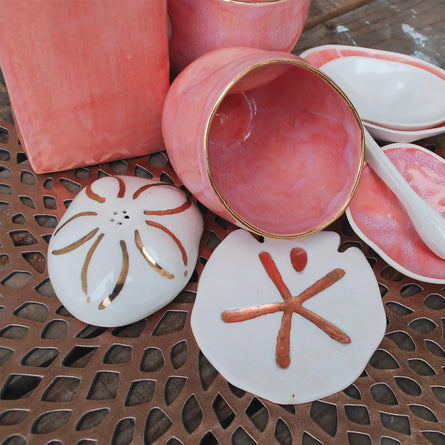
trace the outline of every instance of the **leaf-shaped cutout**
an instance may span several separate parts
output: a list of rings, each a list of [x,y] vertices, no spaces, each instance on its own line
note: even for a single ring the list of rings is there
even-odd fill
[[[235,386],[228,382],[228,386],[231,391],[237,398],[241,398],[245,396],[246,392],[243,390]],[[217,372],[216,369],[215,371]],[[202,384],[202,379],[201,382]]]
[[[19,307],[14,311],[14,315],[25,319],[32,320],[38,322],[43,322],[47,319],[48,313],[48,308],[45,304],[36,302],[25,302]]]
[[[438,420],[436,416],[432,410],[425,406],[421,405],[416,405],[412,404],[414,405],[409,405],[409,407],[412,413],[417,417],[426,420],[426,421],[438,423]]]
[[[90,325],[88,325],[85,327],[78,333],[76,335],[77,338],[85,339],[89,339],[96,338],[103,334],[103,333],[107,331],[107,328],[98,326]]]
[[[49,348],[35,347],[24,356],[21,362],[23,366],[48,367],[56,359],[59,354],[59,350],[55,348]]]
[[[382,437],[380,443],[380,445],[402,445],[401,442],[397,440],[390,437]]]
[[[71,402],[75,397],[79,389],[81,381],[79,378],[73,377],[56,377],[49,386],[44,392],[41,399],[42,401],[51,402]]]
[[[201,439],[199,443],[199,445],[220,445],[220,444],[214,435],[211,431],[208,431]],[[166,445],[180,445],[180,442],[176,443],[169,444],[168,442]]]
[[[203,417],[203,413],[201,408],[196,397],[192,394],[187,400],[184,405],[182,411],[182,420],[186,431],[190,434],[198,428],[202,421]]]
[[[97,372],[87,395],[87,400],[102,400],[115,399],[117,395],[119,387],[120,379],[120,374],[116,372],[104,371]]]
[[[174,332],[183,331],[187,317],[187,311],[175,311],[167,310],[155,328],[153,332],[153,336],[160,336],[170,334]]]
[[[396,369],[400,367],[397,361],[390,353],[386,351],[381,349],[377,349],[372,356],[370,360],[370,364],[377,369]]]
[[[167,406],[175,401],[182,391],[188,378],[176,376],[172,376],[167,379],[165,384],[164,391],[164,398]]]
[[[154,167],[161,167],[166,164],[167,164],[168,160],[167,156],[165,152],[166,151],[160,151],[153,153],[149,154],[149,164]]]
[[[327,433],[333,437],[335,437],[337,430],[337,409],[336,405],[320,401],[314,401],[311,405],[310,412],[310,416],[318,426],[319,426]]]
[[[382,423],[384,427],[396,432],[409,436],[411,433],[410,421],[408,416],[391,413],[380,412],[380,418]]]
[[[3,161],[9,161],[10,159],[10,152],[3,148],[0,148],[0,160]],[[3,128],[0,128],[0,142],[6,144],[7,144],[8,140],[8,136],[5,136],[6,133],[2,132]]]
[[[14,246],[17,247],[25,246],[30,245],[37,244],[38,242],[37,238],[31,233],[27,230],[16,230],[18,231],[13,231],[9,232],[12,241]]]
[[[195,292],[188,290],[182,290],[177,296],[174,300],[175,303],[194,303],[196,296],[196,292]]]
[[[87,180],[89,176],[89,169],[86,167],[79,167],[74,170],[74,176],[79,179],[83,180]]]
[[[425,298],[424,303],[429,309],[434,310],[444,310],[445,308],[445,299],[442,295],[433,293],[434,294],[430,294]]]
[[[103,361],[104,364],[117,364],[128,363],[132,358],[132,348],[129,346],[117,344],[113,344],[107,351],[104,356]]]
[[[141,360],[140,370],[146,372],[153,372],[158,371],[162,369],[165,363],[164,356],[162,350],[158,348],[151,347],[144,350],[143,356]]]
[[[289,413],[293,415],[295,415],[296,414],[295,405],[287,404],[280,404],[279,406]]]
[[[4,201],[0,201],[0,215],[7,215],[9,212],[9,203]]]
[[[419,284],[413,283],[412,283],[402,286],[400,293],[403,298],[407,298],[415,295],[423,291],[423,289]]]
[[[10,185],[6,184],[0,183],[0,194],[9,195],[13,194],[12,193],[12,187]]]
[[[347,434],[348,440],[348,444],[351,445],[372,445],[371,437],[367,434],[355,432],[348,432]]]
[[[153,174],[146,169],[139,165],[136,165],[134,171],[134,176],[148,179],[152,179],[153,178]]]
[[[68,423],[70,419],[72,414],[71,410],[56,410],[44,413],[37,418],[32,427],[31,432],[35,434],[45,434],[50,433],[56,431],[64,426]]]
[[[17,164],[24,164],[29,165],[28,159],[25,152],[19,151],[21,152],[17,152],[16,156],[16,160]]]
[[[362,405],[345,405],[345,412],[348,419],[353,422],[358,424],[365,425],[370,425],[370,418],[368,410],[366,406]]]
[[[8,255],[6,254],[0,254],[0,270],[3,270],[7,268],[11,263],[11,261]]]
[[[414,351],[416,350],[416,346],[414,341],[406,332],[402,331],[396,331],[386,334],[386,337],[390,338],[401,350],[410,351]]]
[[[289,427],[286,423],[285,421],[280,418],[278,418],[278,419],[275,426],[274,432],[274,436],[277,441],[280,445],[285,445],[292,444],[292,434]]]
[[[124,338],[137,338],[141,335],[145,328],[147,323],[145,319],[143,319],[133,323],[125,326],[121,326],[116,328],[112,330],[111,334],[114,336]]]
[[[131,444],[133,441],[135,429],[135,419],[131,418],[125,418],[120,420],[117,424],[112,437],[111,445]]]
[[[421,318],[417,318],[409,323],[408,326],[418,332],[420,332],[423,334],[427,334],[437,328],[437,324],[433,321],[428,318],[424,317],[419,317]]]
[[[222,428],[225,429],[231,424],[235,417],[235,413],[233,410],[223,397],[218,393],[212,403],[213,409]]]
[[[55,292],[49,279],[47,278],[46,278],[36,286],[35,285],[35,290],[41,295],[50,298],[55,298],[56,296]]]
[[[148,414],[146,423],[145,428],[145,444],[149,445],[154,443],[170,428],[173,423],[169,417],[159,408],[153,408]]]
[[[234,445],[257,445],[257,443],[247,432],[242,426],[239,426],[234,432],[232,435],[231,440],[231,444]]]
[[[432,386],[431,389],[433,393],[439,402],[445,404],[445,387],[441,386]]]
[[[213,367],[200,350],[199,355],[199,372],[201,384],[205,392],[208,389],[218,375],[218,371]]]
[[[171,349],[170,355],[170,359],[174,368],[178,369],[183,366],[186,362],[188,355],[188,345],[186,340],[182,340],[174,345]]]
[[[24,421],[28,416],[30,412],[29,410],[19,409],[11,409],[9,410],[3,411],[0,415],[0,426],[7,426],[16,425]]]
[[[36,178],[35,174],[27,170],[22,170],[20,177],[20,182],[27,185],[35,185],[37,181]]]
[[[22,271],[13,271],[4,278],[1,282],[2,285],[10,289],[20,289],[27,285],[32,278],[32,274],[30,272]]]
[[[89,346],[75,346],[67,355],[64,359],[62,363],[63,366],[74,368],[82,368],[86,367],[99,347]]]
[[[115,160],[117,161],[112,161],[108,163],[109,168],[113,171],[113,173],[122,175],[125,174],[128,169],[128,162],[127,162],[123,160]]]
[[[399,377],[394,377],[394,379],[401,390],[405,393],[409,395],[415,396],[419,396],[422,392],[422,389],[420,385],[414,380],[410,378],[401,376]]]
[[[221,242],[221,240],[218,236],[214,231],[209,231],[209,234],[208,239],[206,243],[206,246],[212,253],[216,248]]]
[[[53,190],[54,186],[54,181],[52,177],[45,179],[45,180],[43,185],[46,190]]]
[[[302,445],[323,445],[323,443],[319,441],[314,437],[308,433],[306,432],[304,432],[302,438]]]
[[[0,165],[0,178],[9,178],[12,176],[12,172],[10,169],[3,165]]]
[[[45,271],[46,265],[46,257],[40,252],[23,252],[22,255],[25,260],[32,266],[34,270],[41,274]]]
[[[26,223],[26,219],[23,213],[18,213],[14,215],[13,215],[11,219],[11,222],[14,224],[24,224]]]
[[[56,227],[58,223],[58,219],[54,215],[38,214],[39,215],[34,215],[34,218],[37,223],[40,227],[49,228],[54,228]]]
[[[43,198],[43,204],[46,209],[51,210],[56,210],[57,208],[57,201],[55,197],[47,195],[46,194]]]
[[[246,410],[246,414],[259,432],[263,432],[265,429],[269,420],[269,413],[265,405],[256,397],[254,397],[249,405]]]
[[[102,423],[105,419],[109,413],[109,408],[102,408],[100,409],[92,410],[87,412],[82,415],[78,422],[76,426],[76,430],[79,431],[89,430],[90,429],[96,427]]]
[[[413,312],[415,312],[410,308],[397,302],[391,301],[386,303],[386,307],[394,313],[402,316],[407,315]]]
[[[31,375],[13,374],[8,377],[8,378],[0,393],[0,399],[5,400],[16,400],[28,397],[35,389],[39,384],[42,378],[43,377]]]
[[[391,266],[387,266],[380,272],[380,276],[385,279],[388,280],[396,282],[401,281],[403,278],[405,276],[396,270]]]
[[[432,368],[432,366],[425,361],[421,359],[409,359],[408,363],[411,369],[417,373],[419,375],[424,376],[428,376],[435,375],[436,371]]]
[[[425,342],[426,345],[429,351],[433,354],[439,357],[444,358],[445,356],[445,351],[440,345],[435,342],[431,340],[426,339]]]
[[[352,398],[356,400],[361,400],[361,395],[359,390],[353,383],[343,390],[343,391],[345,394]]]
[[[445,434],[439,431],[422,431],[423,436],[432,444],[435,445],[441,445],[445,443]]]
[[[381,403],[387,405],[398,405],[397,399],[394,393],[388,385],[384,383],[379,383],[372,385],[370,389],[372,396],[376,402]]]
[[[156,380],[136,380],[138,381],[133,381],[128,392],[125,403],[125,406],[133,406],[148,403],[152,400],[156,389]]]
[[[14,350],[10,348],[5,348],[7,347],[0,346],[0,366],[3,366],[12,356],[14,354]]]
[[[78,183],[69,179],[65,178],[60,178],[59,181],[62,186],[69,192],[75,194],[79,193],[79,192],[81,189],[81,185]]]
[[[173,180],[167,173],[163,172],[162,172],[160,176],[160,181],[163,182],[173,185],[175,185],[174,181]]]
[[[52,320],[46,325],[42,331],[41,337],[45,339],[61,339],[65,337],[68,332],[69,324],[64,320]]]
[[[17,325],[7,325],[7,326],[0,330],[0,338],[4,338],[16,340],[20,340],[24,338],[27,333],[29,328],[25,326]]]
[[[36,209],[36,206],[32,198],[28,196],[22,195],[24,196],[20,196],[19,198],[22,204],[27,207],[32,209]]]

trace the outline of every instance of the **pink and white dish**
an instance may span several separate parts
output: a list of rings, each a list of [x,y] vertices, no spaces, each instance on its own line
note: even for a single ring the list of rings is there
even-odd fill
[[[133,323],[151,314],[171,301],[185,286],[191,277],[197,260],[199,244],[203,229],[203,220],[199,209],[183,191],[168,184],[147,179],[128,176],[113,176],[96,180],[77,195],[61,219],[50,241],[48,251],[48,269],[51,282],[57,296],[72,315],[89,324],[111,327]]]
[[[340,237],[337,233],[325,231],[297,240],[276,240],[266,238],[262,244],[245,230],[236,230],[224,239],[212,254],[201,275],[191,319],[192,330],[202,352],[210,362],[229,382],[242,389],[273,402],[283,404],[306,403],[329,395],[348,387],[361,373],[385,334],[386,318],[377,281],[367,259],[359,249],[352,247],[343,252],[338,251]]]
[[[445,132],[445,113],[444,109],[445,97],[445,71],[434,65],[412,56],[387,51],[343,45],[324,45],[304,51],[301,56],[329,75],[335,74],[332,78],[343,88],[356,106],[369,132],[377,139],[395,142],[410,142]],[[362,114],[359,106],[353,98],[357,94],[363,96],[370,95]],[[380,116],[378,120],[368,119],[366,107],[372,108],[373,116]],[[373,106],[381,100],[380,108]]]
[[[445,284],[445,261],[433,253],[423,242],[415,230],[406,212],[397,198],[369,167],[366,162],[359,185],[346,213],[353,230],[382,257],[390,265],[407,276],[424,282]],[[416,145],[398,143],[383,147],[385,153],[413,189],[432,207],[445,217],[445,160],[432,152]]]

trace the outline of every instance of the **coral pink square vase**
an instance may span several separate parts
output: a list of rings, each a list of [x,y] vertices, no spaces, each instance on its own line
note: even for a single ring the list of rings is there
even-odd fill
[[[180,73],[170,88],[164,104],[163,119],[163,133],[170,161],[186,187],[206,206],[217,214],[241,227],[261,235],[276,238],[297,238],[320,231],[340,216],[346,208],[357,186],[363,165],[363,128],[357,112],[342,91],[325,75],[301,58],[285,52],[276,52],[247,48],[226,48],[213,51],[196,60]]]
[[[270,50],[291,51],[303,30],[310,8],[310,0],[168,0],[168,11],[172,26],[172,34],[170,40],[170,58],[173,72],[177,73],[192,61],[209,51],[219,48],[241,46]]]
[[[162,104],[169,86],[168,33],[167,7],[166,0],[133,0],[129,2],[118,0],[1,0],[0,5],[0,64],[6,83],[19,135],[32,167],[38,173],[63,170],[85,165],[141,155],[163,148],[161,125]]]

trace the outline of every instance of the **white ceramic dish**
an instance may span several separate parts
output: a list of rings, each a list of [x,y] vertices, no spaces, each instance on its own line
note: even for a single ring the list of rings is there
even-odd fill
[[[410,56],[393,52],[345,45],[323,45],[306,50],[300,56],[304,58],[313,65],[323,71],[323,66],[336,59],[352,57],[362,57],[379,59],[398,63],[411,65],[429,72],[430,73],[445,81],[445,71],[434,65],[417,58]],[[411,142],[436,135],[445,132],[445,125],[441,124],[430,128],[414,130],[404,130],[388,128],[371,122],[364,121],[364,123],[374,138],[381,140],[392,142]]]
[[[341,253],[338,249],[340,238],[337,233],[324,231],[298,240],[288,241],[265,238],[264,243],[258,242],[251,234],[243,230],[237,230],[228,235],[212,254],[201,275],[191,319],[193,333],[203,353],[216,369],[230,382],[238,387],[276,403],[289,404],[309,402],[337,392],[350,385],[361,373],[383,337],[386,326],[386,319],[376,278],[363,253],[358,248],[350,248]]]
[[[355,194],[346,213],[353,230],[390,265],[407,276],[424,282],[445,284],[445,261],[437,256],[422,242],[414,228],[406,212],[397,198],[369,167],[365,162],[360,182]],[[445,217],[445,160],[439,156],[417,145],[396,143],[383,147],[385,153],[413,189],[432,207]]]
[[[113,176],[96,180],[77,195],[61,219],[50,241],[48,251],[48,267],[50,279],[56,294],[68,311],[80,320],[90,324],[109,327],[125,325],[137,321],[154,312],[173,300],[190,279],[196,263],[203,226],[202,216],[198,208],[183,191],[168,184],[142,178],[127,176]]]

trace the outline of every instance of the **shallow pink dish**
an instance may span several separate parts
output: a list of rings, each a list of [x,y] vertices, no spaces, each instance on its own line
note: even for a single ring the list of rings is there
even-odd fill
[[[323,71],[323,66],[336,59],[356,56],[374,58],[407,64],[420,68],[429,72],[444,80],[445,80],[445,71],[439,67],[415,57],[399,53],[368,48],[343,45],[324,45],[305,50],[300,56],[316,67]],[[445,132],[445,125],[441,124],[433,127],[420,130],[399,130],[364,121],[367,128],[374,138],[381,140],[392,142],[401,142],[405,143],[410,142],[440,134]]]
[[[396,197],[365,163],[359,185],[347,211],[347,217],[354,231],[382,257],[390,265],[405,275],[418,280],[431,283],[445,283],[445,261],[429,250],[420,238],[412,225],[408,216]],[[384,147],[385,152],[413,189],[434,208],[445,217],[445,160],[437,155],[417,145],[397,143]]]

